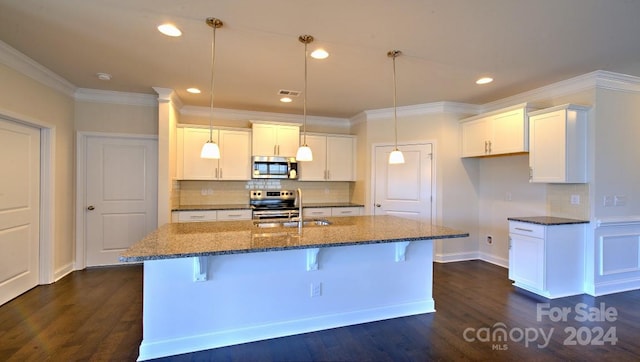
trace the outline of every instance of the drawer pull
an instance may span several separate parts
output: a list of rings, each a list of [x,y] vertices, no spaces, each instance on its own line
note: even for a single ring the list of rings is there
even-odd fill
[[[515,230],[518,230],[528,232],[533,232],[533,230],[531,229],[527,229],[523,228],[515,227]]]
[[[193,219],[201,219],[205,217],[204,215],[190,215],[190,218]]]

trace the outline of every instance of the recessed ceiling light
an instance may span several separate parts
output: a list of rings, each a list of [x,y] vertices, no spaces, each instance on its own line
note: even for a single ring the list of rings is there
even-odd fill
[[[292,102],[292,99],[288,97],[283,97],[279,100],[284,103],[288,103]]]
[[[476,82],[476,84],[480,85],[487,84],[493,82],[493,78],[489,77],[481,77],[483,78],[479,78]]]
[[[325,50],[321,48],[315,50],[310,54],[312,58],[317,59],[326,59],[329,55],[329,53]]]
[[[197,88],[189,88],[188,87],[187,92],[194,94],[200,94],[201,92],[201,90]]]
[[[176,26],[172,24],[167,23],[165,24],[159,25],[157,28],[162,34],[173,37],[178,37],[182,35],[182,32]]]
[[[97,78],[103,81],[108,81],[112,79],[112,75],[107,73],[100,72],[96,74]]]

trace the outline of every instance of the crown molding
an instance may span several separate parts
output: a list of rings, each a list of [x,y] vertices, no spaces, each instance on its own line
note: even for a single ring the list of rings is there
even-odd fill
[[[6,43],[0,40],[0,62],[10,68],[44,85],[60,92],[72,98],[76,90],[76,86],[47,68],[38,63],[24,54],[20,52]]]
[[[158,97],[148,94],[121,92],[83,88],[78,88],[75,92],[74,97],[76,101],[81,101],[101,103],[114,104],[141,106],[157,106],[158,102]]]
[[[640,77],[624,74],[600,70],[600,71],[593,72],[595,79],[596,87],[600,89],[606,89],[619,91],[636,92],[640,92]]]
[[[489,111],[506,107],[518,103],[543,101],[552,98],[565,96],[584,91],[596,89],[605,89],[618,91],[635,92],[640,92],[640,77],[600,70],[581,75],[515,95],[492,102],[482,105],[482,113]]]
[[[213,118],[238,121],[256,120],[274,122],[289,123],[301,125],[303,121],[301,115],[293,114],[278,113],[238,110],[221,108],[214,108],[213,113]],[[307,124],[337,127],[341,127],[346,129],[350,127],[349,119],[343,118],[324,117],[316,116],[307,116]],[[185,106],[180,109],[180,114],[203,117],[210,117],[210,107],[190,106]]]
[[[480,113],[481,107],[477,105],[453,102],[438,102],[415,105],[399,107],[396,110],[397,115],[402,117],[413,116],[417,116],[431,114],[453,113],[467,115],[474,115]],[[372,120],[393,117],[394,109],[392,108],[383,108],[385,109],[369,110],[365,110],[364,113],[366,120]],[[361,117],[359,115],[353,118],[356,122],[360,121]]]

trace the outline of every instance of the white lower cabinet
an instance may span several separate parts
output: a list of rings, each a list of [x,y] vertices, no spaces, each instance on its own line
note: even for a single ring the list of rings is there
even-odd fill
[[[172,212],[172,222],[199,222],[214,221],[237,220],[252,220],[252,211],[249,209],[239,209],[237,210],[200,210],[178,211]]]
[[[356,206],[354,207],[329,207],[307,208],[303,208],[303,217],[320,217],[353,216],[357,216],[362,215],[363,207]]]
[[[248,209],[244,209],[240,210],[217,210],[217,221],[234,220],[252,220],[252,210]]]
[[[584,224],[543,225],[516,221],[509,221],[509,267],[508,276],[515,286],[550,299],[584,293]]]
[[[172,213],[172,221],[177,222],[192,222],[217,221],[217,211],[213,210],[200,210],[196,211],[177,211]]]

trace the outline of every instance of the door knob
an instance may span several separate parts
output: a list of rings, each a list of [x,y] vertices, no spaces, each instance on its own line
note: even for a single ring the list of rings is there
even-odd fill
[[[95,209],[96,208],[92,205],[91,205],[87,207],[87,210],[91,211]]]
[[[381,207],[381,204],[376,203],[375,206],[376,207]]]

